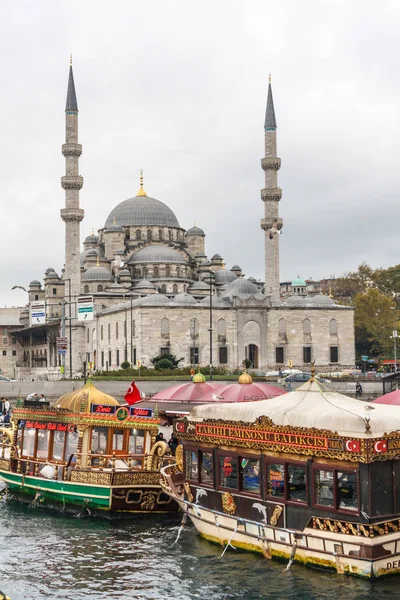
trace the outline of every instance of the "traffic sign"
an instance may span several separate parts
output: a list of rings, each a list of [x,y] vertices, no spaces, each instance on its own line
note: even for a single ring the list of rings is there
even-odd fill
[[[65,372],[65,368],[64,366],[60,366],[59,369],[61,374],[63,374]]]
[[[31,326],[41,324],[46,324],[46,316],[45,301],[35,301],[30,303],[30,322]]]
[[[136,365],[139,369],[141,366],[141,361],[139,360],[136,361]]]
[[[367,356],[361,356],[361,361],[368,361],[369,357]]]
[[[56,341],[57,347],[57,353],[61,355],[65,355],[67,353],[68,343],[67,337],[57,337]]]
[[[94,316],[93,296],[86,296],[84,297],[78,297],[77,302],[77,315],[78,321],[86,321],[93,320]]]

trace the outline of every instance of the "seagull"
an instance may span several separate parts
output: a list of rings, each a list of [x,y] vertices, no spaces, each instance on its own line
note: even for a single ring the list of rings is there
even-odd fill
[[[274,220],[272,224],[272,226],[269,230],[269,238],[272,239],[275,234],[281,234],[282,232],[279,228],[278,230],[278,225],[277,220]]]
[[[225,398],[217,394],[212,394],[211,396],[214,401],[224,400],[223,399]]]
[[[374,410],[375,408],[374,406],[366,405],[364,405],[364,410],[367,412]]]

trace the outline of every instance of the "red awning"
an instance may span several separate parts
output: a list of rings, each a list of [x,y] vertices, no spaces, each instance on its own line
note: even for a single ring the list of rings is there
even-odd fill
[[[222,384],[215,382],[206,382],[200,383],[186,382],[188,383],[179,384],[165,389],[152,396],[151,400],[161,402],[191,402],[196,404],[203,403],[210,403],[214,402],[211,394],[219,395]]]
[[[396,405],[400,405],[400,390],[395,390],[376,399],[370,402],[373,404],[379,404]]]
[[[284,389],[262,382],[254,382],[247,384],[242,384],[238,383],[224,386],[219,392],[219,395],[223,397],[222,402],[242,402],[263,400],[276,397],[286,393]]]

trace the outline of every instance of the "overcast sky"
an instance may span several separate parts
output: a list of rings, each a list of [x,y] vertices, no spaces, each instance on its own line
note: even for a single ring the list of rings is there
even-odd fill
[[[263,127],[269,75],[271,71],[278,135],[278,155],[283,159],[278,182],[283,191],[279,212],[285,223],[281,243],[281,279],[338,276],[366,261],[374,267],[397,265],[399,242],[400,132],[398,75],[400,4],[397,0],[376,3],[366,0],[253,0],[249,1],[225,0],[113,0],[36,0],[3,0],[0,27],[0,74],[2,91],[0,98],[0,195],[2,206],[0,306],[25,305],[28,296],[23,291],[10,291],[13,284],[27,287],[32,279],[42,280],[46,268],[53,267],[59,274],[64,262],[64,225],[59,216],[66,199],[59,180],[66,170],[60,148],[65,139],[65,101],[71,52],[79,107],[79,141],[84,146],[79,169],[85,180],[79,201],[86,214],[81,224],[81,240],[101,227],[114,206],[137,193],[141,167],[147,194],[168,204],[185,230],[195,223],[206,231],[206,254],[220,253],[228,268],[238,263],[246,275],[264,279],[264,245],[260,221],[265,210],[259,194],[265,183],[259,160],[263,157]]]

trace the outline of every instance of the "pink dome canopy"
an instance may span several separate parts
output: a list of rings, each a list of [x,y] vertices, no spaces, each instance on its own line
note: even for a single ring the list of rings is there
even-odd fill
[[[281,388],[262,382],[253,382],[251,383],[238,383],[224,386],[219,391],[218,393],[223,399],[219,401],[228,403],[235,402],[242,402],[262,400],[274,398],[287,392]]]
[[[396,405],[400,405],[400,390],[395,390],[376,399],[370,402],[373,404],[381,404]]]
[[[165,389],[152,396],[151,400],[161,402],[181,402],[201,404],[214,402],[211,394],[219,395],[222,384],[215,382],[203,382],[199,383],[187,382],[186,383],[178,384]]]

